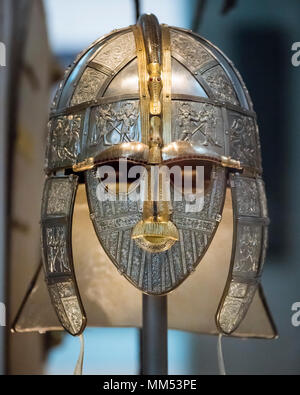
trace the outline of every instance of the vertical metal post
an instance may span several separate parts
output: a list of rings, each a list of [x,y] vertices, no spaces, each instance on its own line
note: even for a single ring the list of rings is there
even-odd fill
[[[142,375],[163,375],[168,373],[168,357],[167,353],[168,349],[167,344],[167,296],[155,296],[143,294],[143,319],[141,356],[142,362]]]

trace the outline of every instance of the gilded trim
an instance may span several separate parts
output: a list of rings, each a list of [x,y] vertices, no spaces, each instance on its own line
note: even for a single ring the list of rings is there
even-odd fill
[[[140,100],[140,115],[141,119],[142,143],[148,144],[149,128],[149,111],[150,97],[148,89],[148,83],[147,60],[146,51],[144,43],[143,34],[141,29],[137,24],[131,27],[135,38],[137,55],[138,67],[139,84]]]
[[[172,78],[171,67],[171,57],[170,38],[170,34],[169,29],[167,25],[161,25],[162,35],[162,76],[163,82],[162,95],[163,109],[162,113],[163,123],[163,144],[166,145],[170,144],[172,140],[171,131],[171,127],[172,123],[171,121],[172,117],[171,100],[172,100],[171,93]]]

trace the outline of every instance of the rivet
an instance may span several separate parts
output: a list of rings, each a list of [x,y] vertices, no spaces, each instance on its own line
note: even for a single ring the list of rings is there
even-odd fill
[[[216,216],[216,220],[217,222],[221,222],[222,216],[223,215],[217,214]]]

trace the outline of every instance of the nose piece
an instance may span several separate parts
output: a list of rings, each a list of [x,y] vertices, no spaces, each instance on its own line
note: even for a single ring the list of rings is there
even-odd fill
[[[146,220],[142,220],[137,223],[134,228],[131,236],[135,241],[139,247],[147,251],[152,253],[165,251],[171,248],[175,242],[179,240],[179,236],[178,231],[176,227],[172,221],[161,221],[158,216],[157,220],[150,218]]]

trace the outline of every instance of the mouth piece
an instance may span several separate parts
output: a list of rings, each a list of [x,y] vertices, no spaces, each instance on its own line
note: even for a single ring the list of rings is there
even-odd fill
[[[137,226],[134,227],[131,238],[135,240],[139,247],[147,251],[152,253],[165,251],[171,248],[175,242],[179,240],[179,236],[178,231],[176,227],[171,221],[163,222],[159,222],[159,217],[156,222],[152,219],[146,220],[142,220],[135,225]]]

